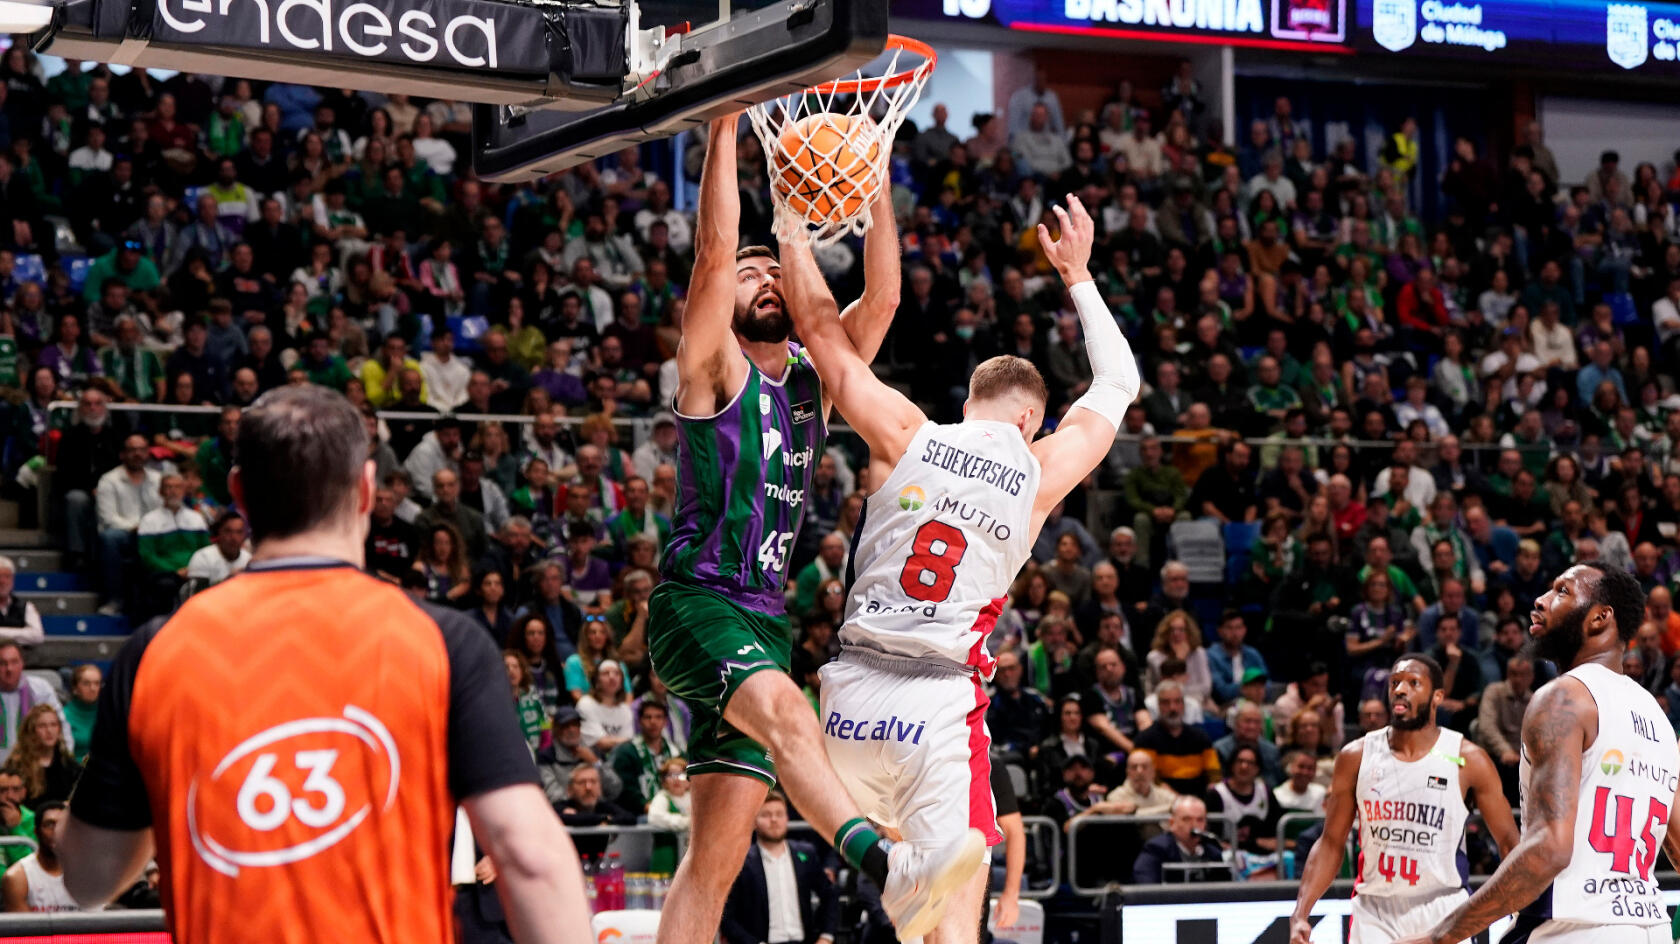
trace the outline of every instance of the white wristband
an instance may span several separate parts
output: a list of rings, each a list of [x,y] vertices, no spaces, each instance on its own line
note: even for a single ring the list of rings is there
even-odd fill
[[[1071,287],[1069,293],[1076,306],[1084,332],[1087,352],[1093,370],[1093,380],[1087,391],[1074,405],[1095,412],[1119,428],[1127,409],[1135,399],[1140,387],[1140,374],[1129,344],[1093,281],[1083,281]]]

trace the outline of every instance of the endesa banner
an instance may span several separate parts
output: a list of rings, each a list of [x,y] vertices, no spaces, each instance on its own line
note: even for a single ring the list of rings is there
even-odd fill
[[[901,17],[986,23],[1023,31],[1219,44],[1317,52],[1345,52],[1348,33],[1347,0],[894,0],[891,13]]]
[[[1680,75],[1680,4],[1598,0],[1356,0],[1354,43],[1364,49],[1411,56],[1434,56],[1494,60],[1615,72],[1621,70]]]
[[[494,70],[519,74],[546,75],[553,65],[545,43],[549,30],[541,8],[482,0],[280,0],[156,0],[152,24],[153,38],[161,41],[292,52],[311,52],[354,59],[381,60],[404,64],[431,64],[465,70]]]

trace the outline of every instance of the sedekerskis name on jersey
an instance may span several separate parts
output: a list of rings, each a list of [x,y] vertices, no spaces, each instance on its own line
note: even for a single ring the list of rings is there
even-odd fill
[[[910,743],[919,745],[919,741],[927,722],[902,721],[895,715],[888,719],[875,721],[873,725],[867,720],[844,719],[836,712],[830,712],[825,722],[824,734],[839,739],[859,741],[896,741],[902,743],[908,739]]]
[[[920,460],[966,479],[980,480],[1001,490],[1012,496],[1018,496],[1027,479],[1027,472],[944,443],[929,439]]]

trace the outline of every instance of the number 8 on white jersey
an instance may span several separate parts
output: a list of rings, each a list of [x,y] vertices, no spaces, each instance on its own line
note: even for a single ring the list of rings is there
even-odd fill
[[[1003,594],[1029,556],[1033,539],[1029,532],[1041,468],[1017,428],[1004,422],[970,421],[959,424],[926,423],[918,429],[894,470],[866,503],[864,516],[855,533],[851,564],[855,575],[840,636],[843,645],[974,668],[989,678],[993,662],[983,643],[996,619]]]

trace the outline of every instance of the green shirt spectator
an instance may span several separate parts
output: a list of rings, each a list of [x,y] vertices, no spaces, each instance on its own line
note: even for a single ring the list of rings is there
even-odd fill
[[[1376,502],[1382,502],[1390,511],[1390,521],[1393,526],[1400,528],[1409,533],[1423,523],[1422,516],[1417,508],[1409,506],[1403,514],[1399,513],[1395,510],[1398,502],[1404,499],[1404,494],[1391,490],[1383,495],[1374,497],[1371,501]]]
[[[310,383],[330,388],[341,393],[345,391],[353,375],[341,356],[331,353],[331,339],[323,332],[316,332],[310,336],[306,352],[293,366],[304,371]]]
[[[19,350],[14,333],[0,334],[0,387],[18,388],[22,386],[19,370],[20,362]]]
[[[236,435],[240,412],[236,407],[223,407],[218,435],[207,438],[199,445],[195,458],[206,491],[217,504],[223,507],[230,507],[231,500],[227,485],[227,478],[232,462],[232,444]]]
[[[75,746],[74,758],[84,764],[92,741],[92,736],[97,710],[97,699],[102,686],[102,673],[98,666],[90,663],[85,663],[76,667],[73,673],[70,696],[64,703],[63,708]]]
[[[1280,355],[1272,354],[1278,360],[1280,372],[1280,384],[1289,388],[1293,391],[1297,391],[1303,382],[1309,379],[1310,375],[1305,366],[1291,355],[1286,352]],[[1300,393],[1296,392],[1297,399]]]
[[[211,116],[206,127],[207,149],[217,157],[230,158],[239,154],[244,149],[245,133],[243,118],[235,109],[230,114],[224,104],[224,108]]]
[[[1551,457],[1552,445],[1550,438],[1543,432],[1531,437],[1524,435],[1520,427],[1505,435],[1503,444],[1520,452],[1522,466],[1534,475],[1537,479],[1543,477]],[[1618,452],[1630,445],[1643,445],[1643,441],[1625,442],[1617,438],[1616,431],[1612,429],[1610,439],[1612,444]],[[1504,493],[1509,494],[1509,482]]]
[[[622,790],[616,801],[618,805],[638,815],[645,813],[649,802],[660,787],[660,769],[664,762],[676,756],[676,752],[664,736],[667,714],[666,706],[650,697],[640,701],[637,718],[638,734],[614,748],[609,756],[609,763],[622,782]]]
[[[100,299],[106,278],[116,278],[128,287],[131,292],[149,292],[157,289],[161,281],[159,270],[153,260],[144,254],[142,244],[137,240],[125,238],[118,247],[98,258],[88,267],[82,292],[83,300],[91,304]]]
[[[193,554],[210,543],[208,526],[200,512],[183,506],[184,486],[178,475],[165,475],[159,488],[165,496],[165,506],[149,512],[141,518],[138,530],[138,556],[148,572],[162,574],[184,572]]]
[[[1269,385],[1261,383],[1250,389],[1248,397],[1256,412],[1267,414],[1281,422],[1282,413],[1301,406],[1301,399],[1295,390],[1280,383]],[[1274,359],[1264,358],[1263,363],[1269,362],[1271,371],[1275,377],[1282,372]]]
[[[0,771],[0,836],[25,838],[32,844],[36,841],[35,830],[35,815],[24,804],[27,792],[20,775],[9,771]],[[8,867],[34,852],[33,845],[9,844],[0,847],[0,859]],[[15,817],[17,822],[10,822]]]
[[[626,508],[605,522],[606,542],[621,558],[627,554],[631,540],[639,535],[646,534],[656,540],[656,547],[664,547],[668,541],[671,528],[670,519],[645,507],[639,514]]]
[[[1349,269],[1354,259],[1363,259],[1371,272],[1381,271],[1383,267],[1383,260],[1381,255],[1367,247],[1362,249],[1349,242],[1337,246],[1333,253],[1334,257],[1344,270]]]
[[[1161,448],[1157,441],[1152,454],[1155,460],[1151,462],[1151,450],[1143,450],[1144,463],[1126,474],[1123,487],[1126,500],[1133,513],[1144,513],[1159,507],[1171,507],[1175,513],[1182,511],[1188,498],[1190,490],[1177,467],[1159,462]]]
[[[441,205],[445,199],[445,187],[442,179],[424,160],[416,160],[412,166],[407,167],[404,171],[405,190],[417,203],[432,200]]]
[[[1419,596],[1416,586],[1407,574],[1396,565],[1390,564],[1384,569],[1394,590],[1396,599],[1403,601],[1409,601]],[[1373,569],[1367,564],[1357,574],[1357,581],[1362,585]]]
[[[46,87],[49,101],[64,103],[68,112],[73,114],[86,107],[89,102],[89,88],[91,84],[91,76],[81,70],[79,61],[67,60],[65,70],[47,80]]]
[[[165,389],[164,367],[154,351],[138,346],[140,333],[138,326],[131,317],[124,316],[118,319],[116,343],[100,351],[99,360],[104,375],[116,383],[127,396],[144,403],[161,402]]]
[[[817,609],[821,602],[817,596],[818,589],[830,578],[844,579],[846,541],[839,533],[834,532],[824,536],[820,541],[817,557],[796,575],[794,586],[795,592],[792,614],[802,615]]]
[[[543,746],[544,735],[548,729],[548,719],[540,697],[535,691],[528,688],[516,694],[516,708],[522,731],[531,749],[535,751]]]

